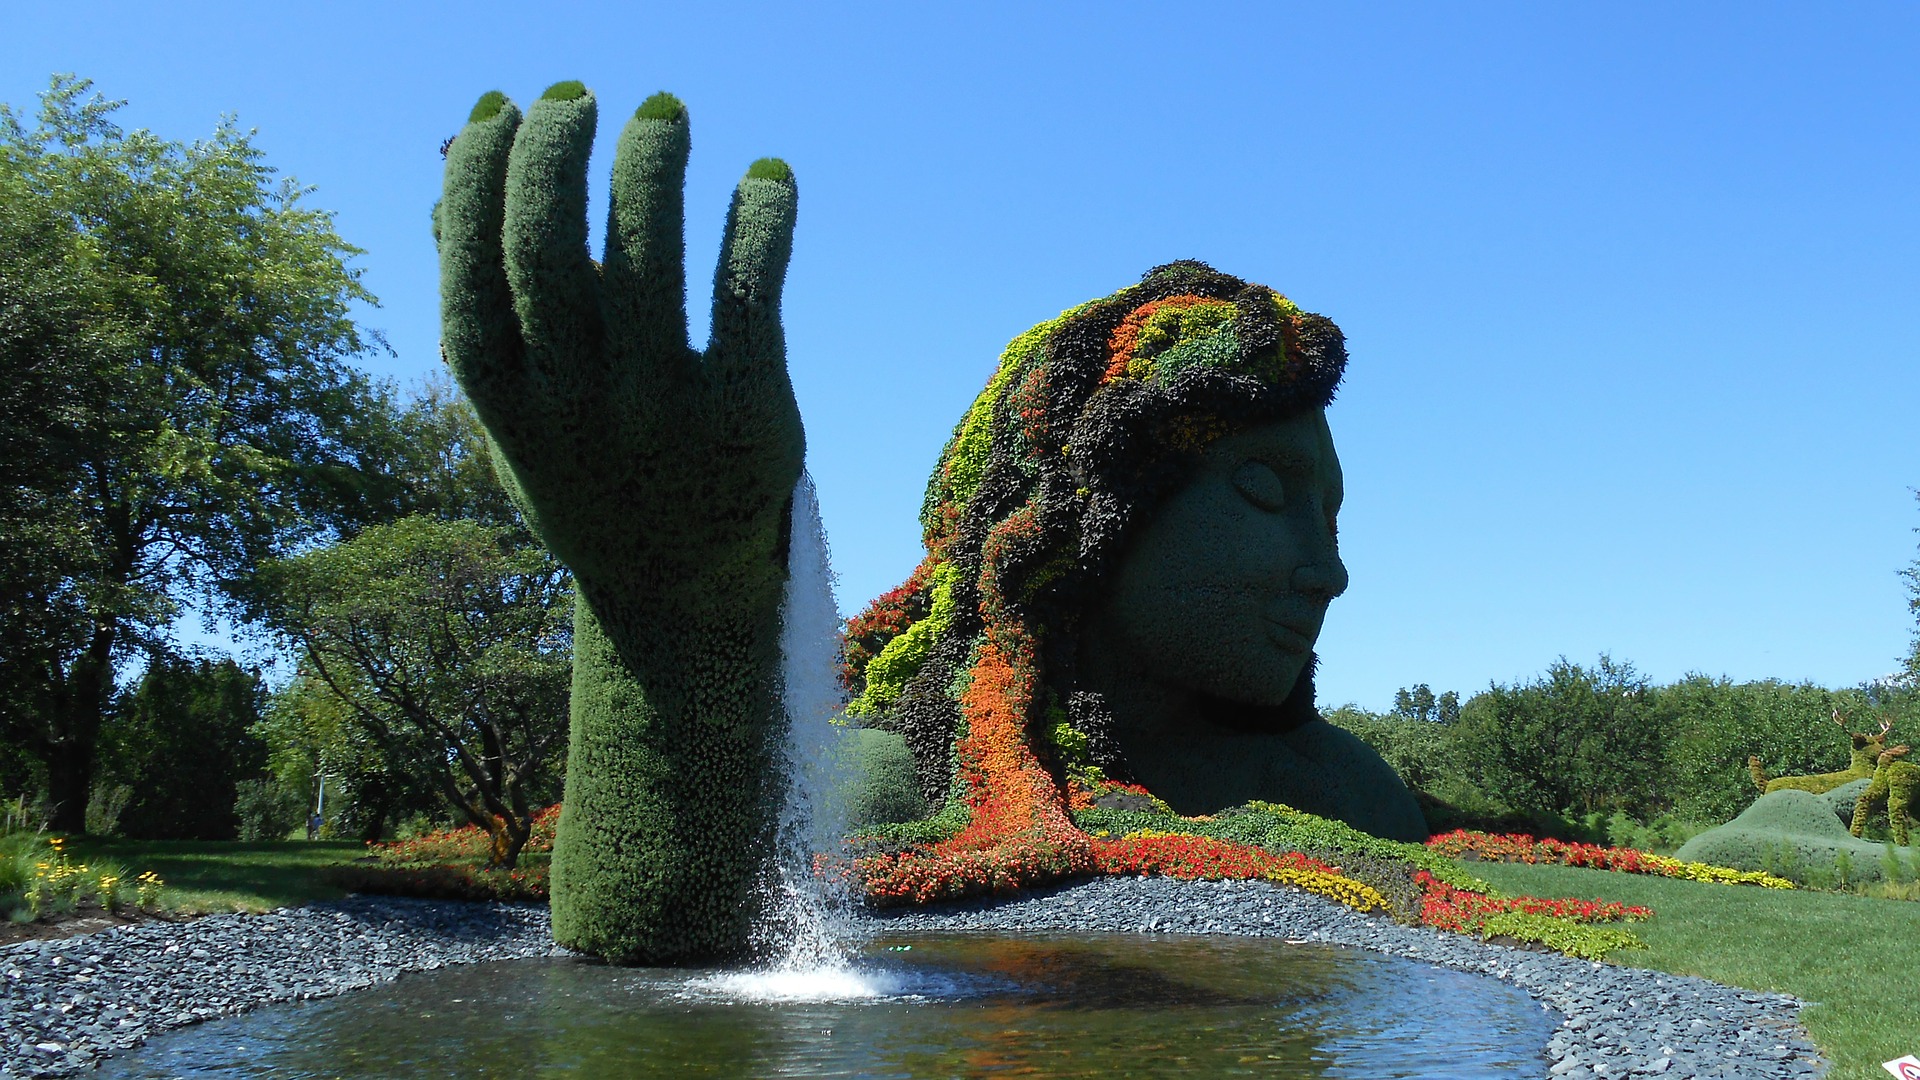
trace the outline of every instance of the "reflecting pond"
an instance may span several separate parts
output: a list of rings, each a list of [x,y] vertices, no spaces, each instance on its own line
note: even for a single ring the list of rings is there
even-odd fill
[[[856,966],[843,971],[781,974],[621,968],[565,959],[506,961],[405,976],[393,984],[329,999],[277,1006],[163,1035],[100,1070],[110,1077],[368,1077],[435,1076],[728,1077],[1259,1076],[1492,1080],[1540,1077],[1556,1017],[1504,982],[1358,950],[1233,936],[913,936],[877,939]]]

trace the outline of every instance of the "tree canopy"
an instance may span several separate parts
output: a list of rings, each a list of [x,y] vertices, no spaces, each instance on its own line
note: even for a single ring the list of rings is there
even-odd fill
[[[494,863],[511,866],[528,837],[532,818],[553,792],[558,752],[565,743],[567,696],[571,673],[571,608],[568,578],[552,557],[517,530],[415,514],[392,524],[370,527],[351,540],[268,566],[268,624],[300,647],[309,690],[321,689],[345,711],[344,722],[382,749],[422,739],[431,752],[420,766],[459,813],[492,835]]]
[[[7,462],[5,505],[0,507],[0,593],[7,647],[0,655],[0,732],[42,764],[58,828],[82,829],[101,720],[120,660],[164,642],[184,600],[216,602],[263,561],[364,521],[382,491],[377,417],[392,413],[386,395],[350,362],[382,342],[355,324],[354,306],[376,302],[349,261],[361,253],[338,236],[330,213],[306,206],[307,189],[275,175],[247,134],[225,119],[207,139],[185,144],[113,124],[119,104],[91,94],[87,80],[56,75],[30,128],[10,106],[0,105],[0,383],[0,456]]]

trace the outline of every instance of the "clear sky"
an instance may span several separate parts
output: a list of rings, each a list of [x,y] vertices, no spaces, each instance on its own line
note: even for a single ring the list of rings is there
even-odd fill
[[[1608,652],[1661,682],[1691,672],[1852,684],[1893,670],[1915,626],[1897,570],[1914,559],[1920,455],[1920,8],[1910,4],[1225,4],[1187,15],[1165,4],[749,5],[719,3],[418,4],[10,4],[0,42],[0,99],[29,109],[52,71],[77,72],[128,104],[122,123],[189,140],[234,112],[277,167],[316,187],[384,305],[365,314],[398,354],[367,358],[375,371],[411,384],[438,369],[436,272],[427,214],[440,186],[439,146],[489,88],[528,103],[551,81],[579,77],[598,93],[604,118],[592,217],[598,226],[616,126],[651,91],[670,88],[691,107],[695,150],[688,183],[690,277],[708,276],[731,186],[754,157],[780,155],[796,168],[802,208],[786,303],[791,365],[847,612],[903,578],[920,556],[915,511],[939,447],[1011,336],[1183,256],[1274,287],[1343,326],[1352,359],[1331,419],[1347,475],[1342,547],[1353,578],[1321,637],[1321,701],[1384,708],[1403,684],[1472,691]]]

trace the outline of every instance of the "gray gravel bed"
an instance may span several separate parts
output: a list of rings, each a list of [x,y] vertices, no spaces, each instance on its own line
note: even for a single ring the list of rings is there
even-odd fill
[[[394,898],[356,897],[261,915],[216,914],[186,922],[136,924],[68,938],[23,942],[0,948],[0,1078],[65,1076],[90,1070],[102,1057],[134,1046],[163,1031],[273,1003],[325,997],[390,981],[402,973],[471,962],[554,955],[546,908],[521,905],[450,903]]]
[[[1331,900],[1262,882],[1186,882],[1160,878],[1099,879],[1004,901],[883,912],[873,921],[892,931],[985,932],[1036,931],[1249,935],[1354,946],[1495,977],[1521,988],[1565,1018],[1546,1046],[1550,1077],[1567,1080],[1597,1077],[1658,1076],[1667,1079],[1725,1077],[1743,1080],[1795,1080],[1822,1075],[1828,1068],[1797,1019],[1803,1002],[1786,995],[1754,993],[1699,979],[1484,943],[1463,934],[1399,925],[1383,917],[1362,915]]]
[[[1817,1078],[1827,1068],[1796,1019],[1802,1003],[1784,995],[1752,993],[1701,980],[1477,942],[1467,937],[1360,915],[1332,901],[1261,882],[1196,882],[1130,878],[1096,880],[1012,899],[862,916],[868,929],[896,932],[1123,932],[1250,935],[1350,945],[1510,981],[1565,1018],[1545,1049],[1550,1078],[1626,1077]],[[357,897],[257,916],[218,915],[187,922],[124,926],[73,938],[21,943],[0,948],[0,1078],[72,1075],[166,1030],[272,1003],[328,996],[451,964],[554,955],[544,907]]]

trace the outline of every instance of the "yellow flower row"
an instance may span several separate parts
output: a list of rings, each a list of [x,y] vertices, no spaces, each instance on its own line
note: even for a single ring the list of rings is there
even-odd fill
[[[1743,871],[1696,862],[1685,862],[1671,857],[1647,854],[1642,856],[1642,862],[1662,875],[1708,883],[1756,885],[1772,889],[1791,889],[1795,887],[1793,881],[1758,871]]]
[[[1347,877],[1316,871],[1279,868],[1265,873],[1266,880],[1293,885],[1306,891],[1331,898],[1359,912],[1366,912],[1388,908],[1388,904],[1384,896],[1370,886]]]

